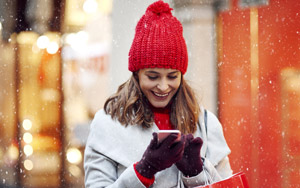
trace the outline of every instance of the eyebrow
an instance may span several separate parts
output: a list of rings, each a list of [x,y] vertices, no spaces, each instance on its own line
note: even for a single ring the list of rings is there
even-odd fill
[[[159,72],[153,71],[146,71],[146,73],[161,74]],[[170,72],[167,74],[174,74],[179,72],[177,69],[176,71]]]

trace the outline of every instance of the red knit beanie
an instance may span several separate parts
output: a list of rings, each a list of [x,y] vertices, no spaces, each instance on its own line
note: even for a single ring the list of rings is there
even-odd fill
[[[172,15],[171,10],[173,10],[169,5],[161,0],[159,0],[148,7],[145,13],[139,21],[136,27],[134,39],[131,48],[129,52],[129,63],[128,67],[130,71],[134,72],[140,69],[147,68],[166,68],[175,69],[179,70],[184,75],[187,69],[188,61],[187,49],[183,35],[183,31],[181,23]]]

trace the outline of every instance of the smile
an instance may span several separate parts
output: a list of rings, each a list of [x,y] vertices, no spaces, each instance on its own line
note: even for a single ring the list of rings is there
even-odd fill
[[[163,94],[161,94],[154,92],[153,91],[154,95],[155,95],[159,97],[165,97],[169,95],[169,93]]]

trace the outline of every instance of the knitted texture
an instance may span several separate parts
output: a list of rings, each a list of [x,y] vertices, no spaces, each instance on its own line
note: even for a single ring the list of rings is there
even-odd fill
[[[183,74],[187,71],[188,60],[187,49],[185,41],[183,37],[183,31],[181,23],[172,15],[171,10],[173,10],[169,5],[161,0],[159,0],[148,7],[145,13],[139,21],[136,27],[134,39],[131,48],[129,52],[129,63],[128,67],[130,71],[134,72],[140,69],[147,68],[164,68],[175,69],[179,70]]]

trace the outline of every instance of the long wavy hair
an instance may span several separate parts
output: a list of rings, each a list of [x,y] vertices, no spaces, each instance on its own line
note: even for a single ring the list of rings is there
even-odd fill
[[[132,125],[140,125],[145,128],[149,128],[153,125],[154,119],[153,114],[149,106],[148,101],[144,94],[142,92],[139,85],[138,80],[136,73],[133,73],[129,80],[124,83],[120,85],[116,93],[109,97],[106,101],[104,105],[104,110],[106,114],[110,114],[113,119],[117,119],[121,124],[125,126]],[[197,129],[198,118],[200,113],[200,109],[199,104],[195,95],[192,89],[184,79],[185,78],[181,77],[181,83],[177,92],[173,97],[171,107],[170,116],[170,120],[175,129],[181,130],[180,131],[185,134],[188,133],[194,133]]]

